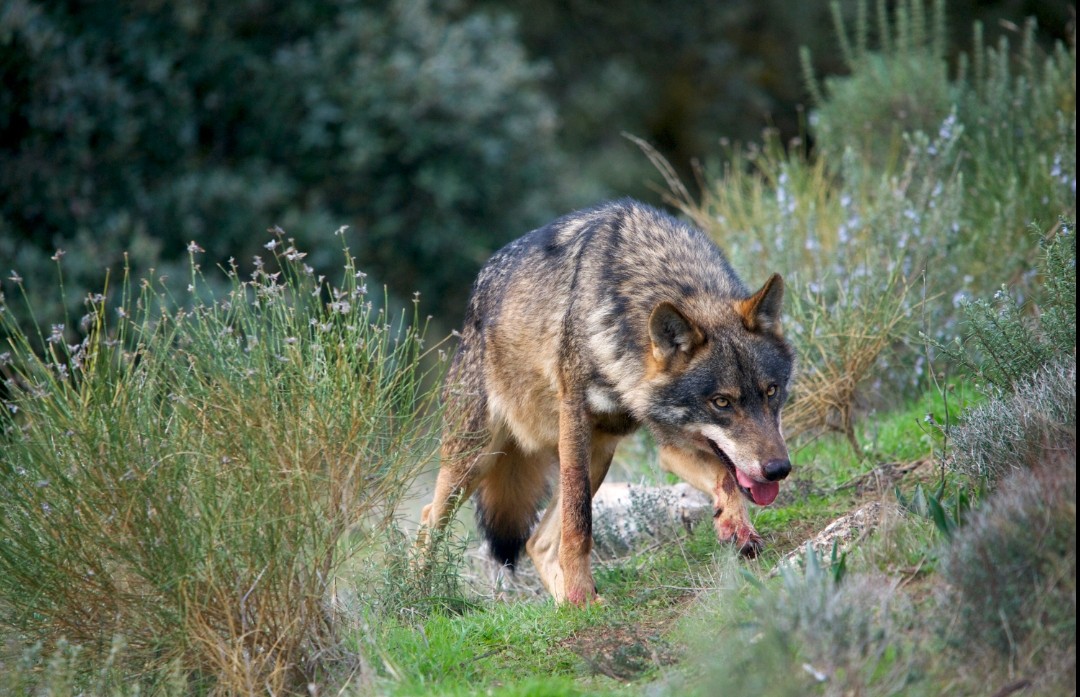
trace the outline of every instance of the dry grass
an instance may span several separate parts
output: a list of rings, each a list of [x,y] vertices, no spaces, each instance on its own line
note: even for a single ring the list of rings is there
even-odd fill
[[[373,307],[347,249],[343,285],[333,288],[310,274],[289,241],[279,240],[276,272],[259,266],[250,281],[241,281],[232,269],[229,295],[205,301],[208,291],[194,259],[190,307],[181,307],[146,282],[136,298],[123,293],[115,326],[102,298],[91,303],[84,342],[47,341],[44,359],[11,322],[3,325],[10,348],[2,366],[10,389],[0,426],[4,455],[0,470],[0,497],[11,503],[0,518],[0,627],[52,651],[61,639],[81,647],[79,671],[99,663],[114,636],[124,637],[123,669],[137,675],[179,671],[192,688],[217,694],[298,693],[339,657],[337,619],[329,606],[336,573],[344,557],[380,549],[400,499],[436,447],[432,425],[439,416],[424,376],[421,328]]]

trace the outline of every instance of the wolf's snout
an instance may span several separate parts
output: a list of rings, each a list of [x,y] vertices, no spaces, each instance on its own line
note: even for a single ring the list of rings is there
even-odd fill
[[[786,459],[775,459],[767,462],[763,467],[763,473],[766,479],[771,482],[782,480],[790,473],[791,469],[790,461]]]

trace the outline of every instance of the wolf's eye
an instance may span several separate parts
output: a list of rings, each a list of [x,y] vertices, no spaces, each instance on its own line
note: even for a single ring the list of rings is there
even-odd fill
[[[719,396],[714,398],[710,401],[714,407],[718,409],[725,409],[730,408],[731,404],[730,400],[724,397]]]
[[[777,392],[777,387],[774,383],[773,385],[769,385],[766,391],[766,396],[770,397],[774,396]]]

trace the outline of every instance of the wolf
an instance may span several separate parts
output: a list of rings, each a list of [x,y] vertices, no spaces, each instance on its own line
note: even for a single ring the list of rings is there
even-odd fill
[[[749,520],[746,503],[772,504],[791,467],[780,420],[794,371],[795,353],[780,329],[784,281],[774,273],[757,292],[749,292],[719,248],[700,230],[641,202],[623,199],[567,215],[508,244],[490,258],[474,282],[459,343],[446,377],[440,467],[432,501],[422,511],[418,545],[429,545],[432,533],[446,526],[459,503],[475,495],[478,524],[495,559],[512,569],[524,548],[556,603],[588,604],[598,598],[590,563],[592,543],[591,498],[605,478],[618,441],[644,425],[659,444],[661,466],[712,497],[717,536],[752,557],[764,544]],[[537,514],[550,496],[543,519]]]

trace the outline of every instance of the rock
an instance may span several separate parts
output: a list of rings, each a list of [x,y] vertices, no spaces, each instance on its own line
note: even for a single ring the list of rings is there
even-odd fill
[[[668,486],[650,486],[613,482],[602,484],[592,501],[594,549],[599,558],[613,558],[650,544],[670,540],[691,529],[697,522],[711,518],[714,506],[710,497],[685,483]]]
[[[883,511],[882,502],[872,501],[851,512],[836,519],[815,536],[799,547],[786,555],[779,561],[771,575],[776,575],[783,566],[801,564],[805,557],[807,546],[813,548],[820,558],[831,559],[834,543],[839,554],[849,551],[856,543],[876,528],[881,521]]]

